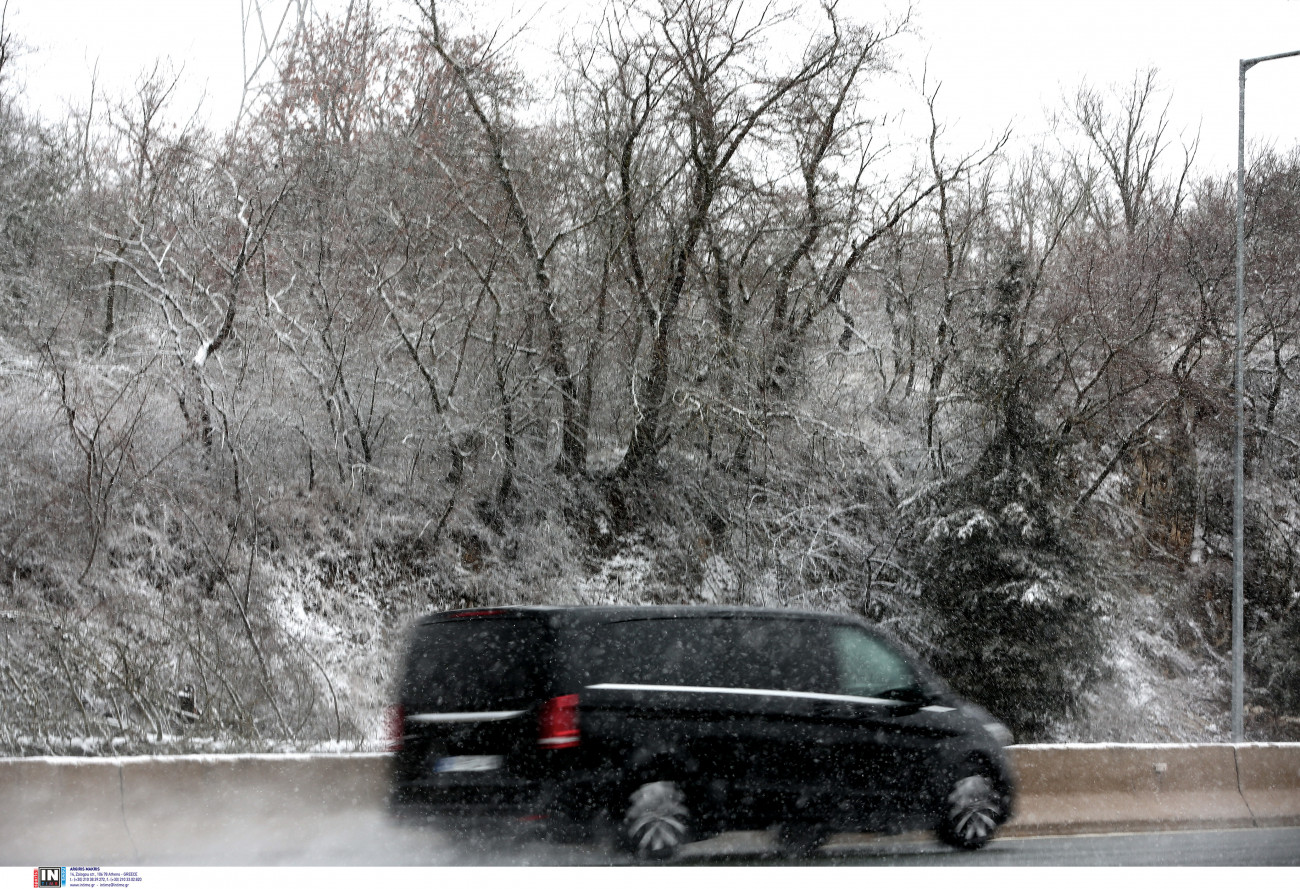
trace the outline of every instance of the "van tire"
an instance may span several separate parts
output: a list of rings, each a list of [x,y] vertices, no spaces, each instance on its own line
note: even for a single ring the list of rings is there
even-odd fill
[[[667,860],[675,857],[691,837],[691,816],[683,791],[674,781],[654,781],[642,784],[632,791],[628,798],[621,827],[622,845],[638,860]]]
[[[951,785],[943,803],[944,809],[937,831],[939,838],[948,845],[964,850],[980,849],[992,839],[999,825],[1005,820],[1007,812],[1005,796],[999,789],[996,781],[982,770],[972,769],[960,775]]]

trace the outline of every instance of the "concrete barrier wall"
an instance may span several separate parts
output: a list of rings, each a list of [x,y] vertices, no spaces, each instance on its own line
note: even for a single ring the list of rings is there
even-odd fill
[[[222,851],[245,841],[272,841],[281,849],[309,843],[328,825],[342,831],[361,820],[380,821],[389,765],[387,754],[336,754],[0,759],[0,864],[31,864],[35,859],[93,863],[135,860],[193,859],[194,849],[203,848],[201,860],[219,864]],[[1005,831],[1009,835],[1292,825],[1300,824],[1300,744],[1237,745],[1028,745],[1010,748],[1019,788],[1018,812]]]
[[[1236,748],[1230,745],[1024,745],[1011,750],[1019,782],[1018,812],[1008,829],[1008,834],[1073,833],[1209,827],[1250,827],[1256,824],[1238,781]],[[1292,748],[1285,755],[1300,765],[1300,745],[1287,745]],[[1261,769],[1282,764],[1278,761],[1260,765]]]
[[[1300,744],[1252,744],[1236,747],[1237,768],[1242,795],[1250,809],[1255,823],[1262,827],[1283,826],[1300,824]]]
[[[312,841],[325,824],[336,825],[363,812],[379,813],[386,790],[389,757],[384,754],[334,754],[330,755],[214,755],[102,758],[59,757],[0,759],[0,864],[29,864],[37,859],[72,864],[175,859],[220,864],[222,848],[242,848],[252,844],[289,849]]]
[[[33,859],[56,860],[74,849],[90,858],[113,854],[131,847],[122,803],[121,780],[117,763],[111,759],[43,758],[0,760],[0,863],[16,863],[17,854],[22,853],[24,861]],[[49,827],[58,824],[56,833]]]
[[[122,759],[122,803],[133,840],[139,850],[178,850],[194,845],[196,823],[212,826],[226,842],[239,843],[267,838],[269,831],[281,845],[308,841],[323,821],[363,810],[380,810],[386,792],[388,757],[383,754],[351,755],[211,756],[145,757]]]

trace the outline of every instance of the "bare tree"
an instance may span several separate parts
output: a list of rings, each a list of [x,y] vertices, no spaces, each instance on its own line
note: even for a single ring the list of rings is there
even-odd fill
[[[482,127],[497,180],[529,270],[545,332],[547,362],[560,395],[563,420],[559,469],[566,474],[580,474],[586,471],[587,432],[583,425],[583,414],[575,375],[571,370],[566,338],[549,257],[567,232],[556,232],[548,242],[543,242],[540,227],[526,206],[517,182],[518,175],[511,159],[512,136],[501,98],[487,88],[483,69],[489,54],[482,50],[476,55],[464,56],[469,47],[453,44],[440,23],[437,3],[433,0],[417,0],[416,4],[427,27],[424,34],[431,47],[454,74],[474,116]]]
[[[874,244],[924,199],[927,189],[913,181],[885,189],[873,178],[876,130],[860,109],[870,79],[884,70],[884,46],[907,25],[904,20],[876,29],[847,22],[830,6],[823,11],[823,27],[788,68],[773,76],[766,53],[770,42],[788,33],[792,14],[729,3],[628,4],[610,9],[581,70],[589,119],[608,173],[603,194],[620,222],[619,268],[638,321],[632,398],[634,421],[619,474],[630,479],[650,470],[681,419],[672,405],[683,400],[726,425],[741,417],[733,462],[742,466],[752,433],[764,424],[762,403],[788,388],[788,376],[811,326],[832,307],[845,317],[841,296],[845,285]]]
[[[1148,69],[1136,74],[1127,89],[1113,88],[1108,95],[1086,85],[1080,87],[1068,112],[1069,119],[1096,152],[1119,206],[1119,215],[1125,229],[1133,234],[1144,217],[1159,209],[1153,203],[1162,198],[1176,216],[1187,177],[1196,153],[1197,139],[1183,145],[1183,158],[1170,195],[1157,195],[1163,187],[1161,164],[1171,144],[1168,95],[1161,89],[1157,70]],[[1108,189],[1091,189],[1089,211],[1103,224],[1107,224],[1111,213]],[[1081,179],[1089,181],[1090,177],[1081,164]]]

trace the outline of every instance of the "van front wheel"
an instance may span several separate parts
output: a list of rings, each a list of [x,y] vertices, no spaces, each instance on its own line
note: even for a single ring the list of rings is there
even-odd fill
[[[657,781],[642,784],[630,794],[622,823],[622,837],[625,847],[637,858],[643,860],[665,860],[676,856],[690,838],[690,814],[683,791],[676,783],[669,781]]]
[[[991,778],[984,774],[976,773],[962,776],[954,782],[945,801],[945,811],[938,828],[938,835],[944,842],[959,849],[970,850],[981,848],[991,840],[998,826],[1005,817],[1006,809],[1004,800]]]

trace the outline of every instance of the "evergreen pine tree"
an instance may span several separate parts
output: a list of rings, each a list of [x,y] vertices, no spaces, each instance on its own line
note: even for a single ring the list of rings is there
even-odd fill
[[[976,400],[987,410],[994,431],[970,470],[917,500],[911,552],[912,565],[922,589],[922,600],[934,627],[934,665],[961,692],[996,713],[1023,740],[1045,737],[1052,723],[1077,711],[1083,692],[1100,677],[1101,642],[1097,598],[1077,542],[1063,525],[1057,506],[1063,498],[1063,483],[1055,460],[1059,444],[1035,417],[1035,382],[1043,376],[1032,345],[1026,343],[1023,323],[1027,293],[1024,253],[1015,248],[1008,253],[1001,278],[988,294],[992,303],[984,319],[991,335],[970,373]]]

